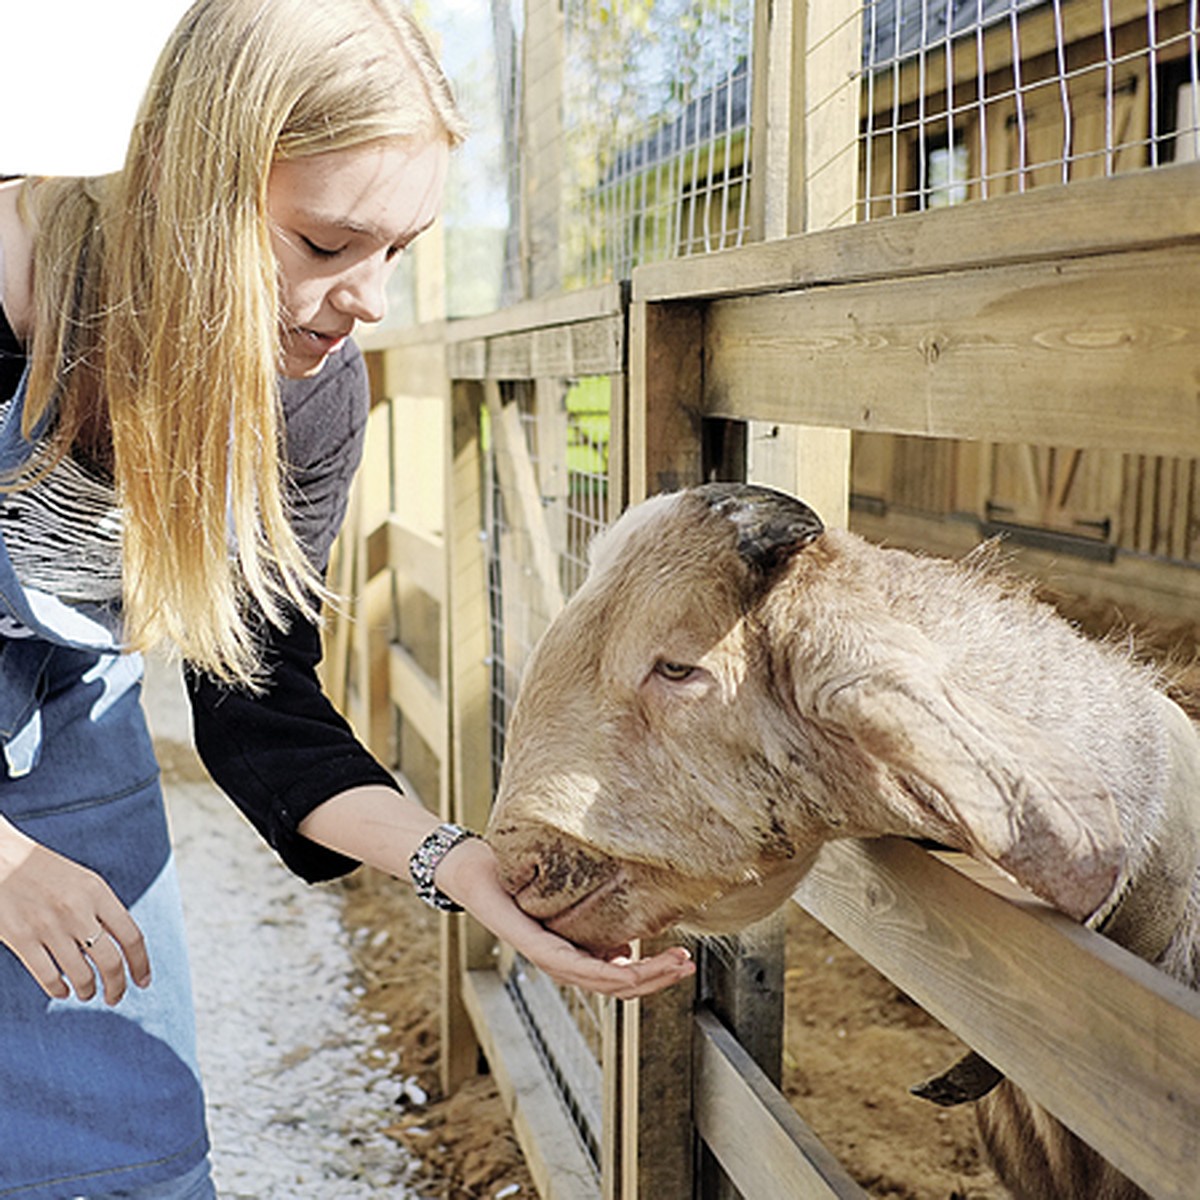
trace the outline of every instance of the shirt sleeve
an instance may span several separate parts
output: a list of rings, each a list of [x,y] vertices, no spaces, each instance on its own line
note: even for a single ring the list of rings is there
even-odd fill
[[[292,871],[309,881],[333,878],[351,871],[358,863],[312,842],[297,831],[302,819],[323,802],[349,788],[371,783],[400,790],[392,774],[369,753],[325,695],[316,674],[322,651],[320,632],[314,624],[295,613],[286,631],[268,627],[264,631],[265,686],[260,693],[225,685],[191,669],[185,671],[197,751],[213,779],[246,816]],[[281,382],[293,527],[315,566],[324,574],[334,539],[344,517],[350,483],[361,460],[369,402],[366,373],[360,352],[351,345],[330,360],[315,378]]]
[[[264,691],[257,693],[220,683],[195,671],[185,670],[185,682],[191,702],[196,749],[210,774],[292,871],[310,882],[338,877],[357,867],[356,861],[318,845],[299,833],[298,826],[311,811],[333,796],[357,785],[379,785],[401,792],[393,776],[365,749],[321,689],[315,670],[322,654],[319,629],[297,616],[287,631],[269,630],[265,660],[270,674]]]

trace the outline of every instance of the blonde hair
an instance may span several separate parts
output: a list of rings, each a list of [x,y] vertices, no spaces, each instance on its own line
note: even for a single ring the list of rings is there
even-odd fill
[[[35,314],[25,431],[52,417],[51,462],[95,434],[96,413],[108,412],[116,487],[123,511],[123,588],[127,644],[142,650],[169,641],[193,664],[227,681],[254,682],[259,668],[253,611],[282,626],[290,603],[312,618],[323,591],[288,522],[277,379],[280,360],[279,298],[266,209],[267,179],[272,163],[389,138],[462,140],[464,128],[445,79],[416,23],[394,0],[198,0],[183,18],[160,56],[133,131],[123,171],[99,180],[38,180],[25,198],[35,226]]]

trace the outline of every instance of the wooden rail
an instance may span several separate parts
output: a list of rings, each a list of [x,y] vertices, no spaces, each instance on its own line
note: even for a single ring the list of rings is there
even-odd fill
[[[1200,996],[1118,947],[1030,897],[987,868],[958,854],[939,858],[897,839],[828,847],[796,895],[802,905],[939,1020],[976,1049],[1152,1195],[1182,1199],[1194,1193],[1200,1145]]]

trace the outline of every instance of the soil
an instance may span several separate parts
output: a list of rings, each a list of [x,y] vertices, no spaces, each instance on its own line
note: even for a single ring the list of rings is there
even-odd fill
[[[908,1095],[908,1087],[944,1069],[965,1050],[960,1042],[816,922],[791,905],[787,956],[784,1090],[795,1107],[870,1196],[892,1200],[998,1200],[1007,1196],[981,1155],[970,1106],[944,1110]],[[414,1098],[385,1132],[411,1150],[422,1164],[413,1184],[438,1200],[500,1200],[537,1195],[491,1078],[482,1074],[451,1096],[440,1095],[437,1080],[437,919],[403,884],[361,871],[343,884],[344,914],[365,992],[360,1004],[382,1025],[381,1045],[398,1053],[400,1075],[420,1085],[401,1089]],[[1159,664],[1177,698],[1197,717],[1200,709],[1200,625],[1187,621],[1141,620],[1112,606],[1053,596],[1055,602],[1090,634],[1130,640],[1137,652]]]
[[[379,1047],[397,1056],[401,1099],[394,1122],[383,1132],[410,1150],[420,1165],[408,1185],[433,1200],[533,1200],[537,1193],[491,1076],[479,1074],[449,1096],[441,1093],[438,1076],[439,946],[437,914],[417,898],[410,887],[379,873],[361,870],[342,881],[344,921],[351,933],[351,954],[364,991],[359,1003],[377,1026]]]

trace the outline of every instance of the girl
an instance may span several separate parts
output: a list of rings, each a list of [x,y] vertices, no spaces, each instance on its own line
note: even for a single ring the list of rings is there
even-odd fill
[[[358,323],[381,318],[385,282],[400,253],[437,215],[449,155],[464,125],[422,34],[393,0],[197,0],[173,34],[156,67],[120,173],[100,179],[15,180],[0,185],[0,868],[0,1195],[7,1197],[212,1197],[177,890],[155,765],[139,703],[140,651],[167,644],[185,659],[197,745],[211,773],[295,872],[316,881],[367,863],[413,881],[430,904],[465,908],[559,981],[626,998],[662,988],[693,969],[680,949],[638,963],[594,959],[526,918],[501,888],[490,848],[403,797],[322,696],[316,677],[321,576],[359,455],[367,402],[364,367],[348,338]]]

